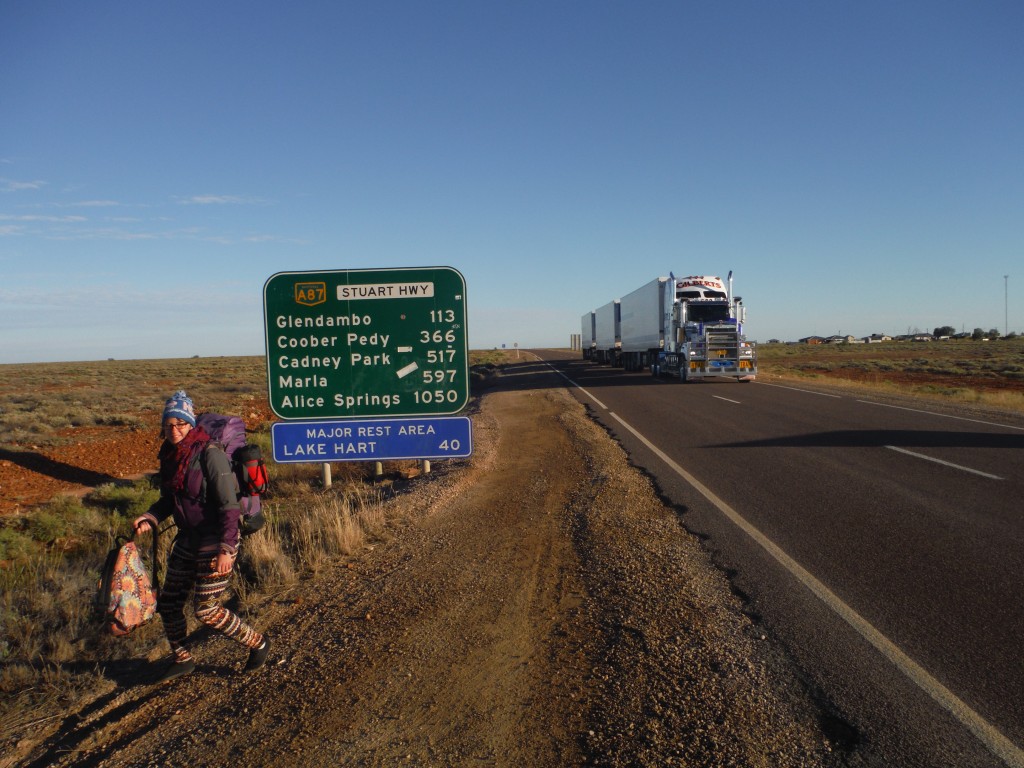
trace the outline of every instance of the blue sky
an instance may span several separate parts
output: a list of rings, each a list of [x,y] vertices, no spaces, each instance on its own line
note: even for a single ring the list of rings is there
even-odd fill
[[[486,2],[353,2],[79,3],[7,0],[0,11],[0,363],[264,353],[263,284],[277,271],[443,266],[459,268],[467,280],[470,346],[566,346],[582,314],[668,272],[733,275],[748,310],[747,334],[755,339],[979,327],[1024,331],[1024,9],[1020,2]]]

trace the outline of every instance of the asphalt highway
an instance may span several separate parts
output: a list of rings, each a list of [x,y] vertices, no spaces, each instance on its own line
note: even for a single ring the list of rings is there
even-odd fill
[[[1024,766],[1024,418],[986,419],[923,404],[817,392],[797,386],[726,381],[687,384],[593,364],[557,351],[536,351],[657,484],[666,501],[678,510],[685,528],[701,536],[766,636],[800,668],[805,688],[821,703],[823,721],[852,764],[879,766]]]

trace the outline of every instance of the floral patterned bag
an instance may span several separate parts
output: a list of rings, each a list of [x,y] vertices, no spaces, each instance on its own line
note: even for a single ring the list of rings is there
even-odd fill
[[[137,628],[149,622],[155,616],[159,586],[155,574],[156,566],[157,534],[154,530],[153,539],[152,564],[154,574],[152,578],[134,541],[119,539],[120,543],[108,553],[101,576],[94,609],[111,634],[119,637],[128,635]]]

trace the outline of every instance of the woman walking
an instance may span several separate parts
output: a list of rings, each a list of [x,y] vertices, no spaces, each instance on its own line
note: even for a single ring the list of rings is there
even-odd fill
[[[173,516],[178,531],[168,556],[167,570],[157,607],[172,651],[172,662],[158,681],[163,682],[195,671],[195,662],[186,646],[187,626],[184,609],[190,591],[194,592],[194,614],[203,624],[249,649],[245,670],[250,671],[263,667],[269,652],[270,640],[221,604],[238,552],[240,511],[237,481],[227,454],[201,427],[197,427],[193,403],[184,390],[178,390],[165,404],[162,419],[164,442],[159,452],[161,495],[151,508],[132,523],[135,531],[140,532],[149,526],[155,530],[162,521]]]

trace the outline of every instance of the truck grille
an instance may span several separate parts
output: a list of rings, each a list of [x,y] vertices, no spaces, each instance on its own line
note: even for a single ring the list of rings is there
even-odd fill
[[[706,335],[707,343],[707,356],[709,360],[723,359],[736,360],[739,358],[739,342],[735,333],[708,331]]]

